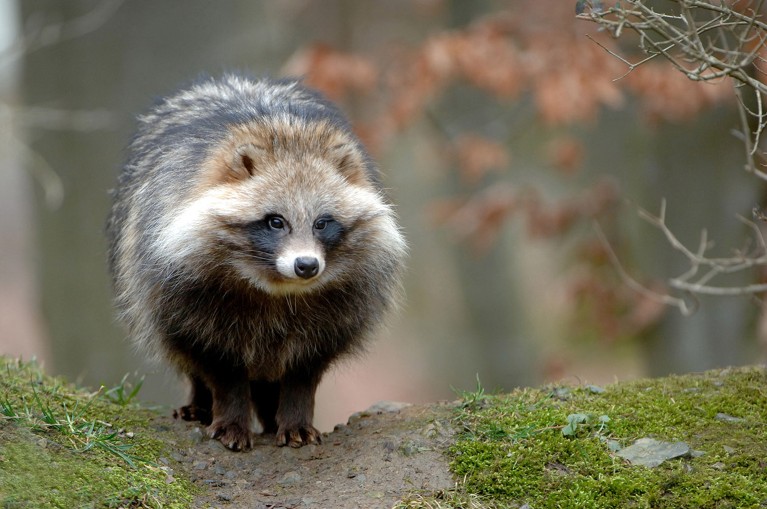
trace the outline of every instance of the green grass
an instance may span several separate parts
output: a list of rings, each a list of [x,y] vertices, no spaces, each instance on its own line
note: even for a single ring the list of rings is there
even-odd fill
[[[35,364],[0,358],[0,508],[88,508],[115,507],[183,508],[191,505],[193,489],[186,480],[171,478],[167,467],[158,465],[157,460],[166,450],[166,444],[176,440],[152,425],[155,414],[132,403],[140,388],[140,382],[131,385],[126,378],[116,387],[91,393],[74,387],[55,378],[46,377]]]
[[[466,395],[455,421],[461,433],[450,451],[452,469],[462,484],[450,503],[441,503],[436,498],[401,507],[477,507],[529,505],[535,509],[576,507],[589,508],[755,508],[767,506],[767,378],[761,369],[744,369],[616,384],[601,392],[592,387],[522,389],[507,395],[489,396],[480,388]],[[653,469],[629,465],[612,451],[641,437],[684,441],[703,455],[690,458],[670,460]],[[719,412],[742,419],[728,423],[716,417]]]

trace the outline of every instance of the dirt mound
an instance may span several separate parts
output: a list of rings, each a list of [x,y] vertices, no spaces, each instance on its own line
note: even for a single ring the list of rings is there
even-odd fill
[[[196,500],[195,507],[272,508],[390,508],[406,494],[415,490],[438,490],[452,487],[454,482],[443,453],[453,434],[450,423],[452,407],[448,404],[413,406],[394,403],[382,403],[351,417],[347,425],[337,425],[333,432],[322,435],[323,443],[295,449],[274,446],[274,436],[258,436],[252,450],[244,453],[234,453],[225,449],[218,441],[208,439],[200,428],[184,422],[175,421],[171,426],[192,438],[191,445],[173,453],[173,459],[179,462],[196,485],[202,488],[203,494]]]

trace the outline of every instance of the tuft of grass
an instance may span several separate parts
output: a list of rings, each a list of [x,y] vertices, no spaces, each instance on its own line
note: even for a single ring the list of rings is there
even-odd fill
[[[120,383],[104,392],[105,397],[113,403],[123,406],[130,404],[136,398],[142,387],[145,379],[143,375],[135,382],[128,381],[130,375],[126,373],[122,378]]]
[[[151,426],[155,415],[132,402],[138,392],[137,385],[129,385],[124,378],[118,388],[91,393],[44,375],[37,365],[0,357],[0,507],[95,507],[182,508],[190,506],[194,489],[188,481],[171,477],[168,467],[157,466],[157,457],[167,454],[168,445],[174,443],[175,437],[161,436],[161,431]]]
[[[458,492],[470,493],[500,506],[546,508],[573,507],[595,508],[632,507],[679,508],[764,507],[767,503],[767,388],[767,376],[763,369],[750,368],[616,384],[601,392],[575,386],[564,391],[551,388],[518,390],[507,395],[485,396],[482,405],[464,404],[457,411],[456,422],[462,431],[451,451],[451,468],[462,482]],[[655,469],[630,465],[615,454],[616,449],[648,436],[670,441],[683,440],[703,455],[667,461]],[[739,418],[735,420],[722,419],[721,414]]]
[[[474,391],[466,391],[453,388],[453,390],[458,396],[462,403],[462,406],[466,408],[475,408],[483,404],[483,403],[488,397],[477,373],[476,376],[476,386]]]

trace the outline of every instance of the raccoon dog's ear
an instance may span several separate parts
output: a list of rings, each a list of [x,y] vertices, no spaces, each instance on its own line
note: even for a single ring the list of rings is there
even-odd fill
[[[231,167],[238,175],[245,176],[251,176],[255,174],[260,162],[267,156],[267,150],[263,147],[248,143],[240,146],[235,150],[235,154],[232,161]]]
[[[335,164],[341,174],[352,184],[362,184],[368,182],[365,176],[364,161],[359,150],[354,144],[346,142],[331,146],[328,151],[328,156]]]

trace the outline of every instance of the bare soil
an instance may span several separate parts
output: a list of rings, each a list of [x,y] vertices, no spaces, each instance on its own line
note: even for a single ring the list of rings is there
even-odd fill
[[[347,424],[336,426],[333,432],[322,435],[322,445],[311,445],[296,449],[276,446],[274,435],[258,435],[251,451],[232,452],[224,448],[218,441],[209,439],[200,427],[183,421],[173,421],[171,425],[181,434],[185,434],[190,438],[189,445],[175,451],[172,458],[204,493],[195,501],[195,507],[272,509],[283,508],[390,508],[409,493],[421,490],[434,491],[453,487],[454,483],[444,452],[454,434],[451,425],[452,405],[447,403],[424,406],[414,406],[385,402],[352,416]]]

